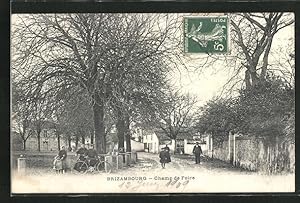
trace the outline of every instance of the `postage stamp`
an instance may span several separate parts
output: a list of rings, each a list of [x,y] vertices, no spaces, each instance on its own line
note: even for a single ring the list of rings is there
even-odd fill
[[[187,53],[227,53],[229,48],[228,44],[229,40],[228,33],[228,19],[227,15],[222,17],[185,17],[184,20],[184,51]]]

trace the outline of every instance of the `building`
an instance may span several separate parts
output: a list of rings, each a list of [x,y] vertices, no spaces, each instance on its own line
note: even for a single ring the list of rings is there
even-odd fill
[[[167,145],[170,149],[171,153],[175,152],[181,154],[192,154],[193,148],[195,146],[196,142],[199,142],[203,151],[204,154],[208,154],[209,152],[210,141],[210,137],[205,135],[193,135],[192,133],[188,132],[182,132],[178,134],[176,140],[169,138],[163,131],[157,130],[156,131],[152,131],[148,132],[143,135],[144,150],[147,152],[155,153],[159,153],[160,150]]]
[[[173,141],[162,132],[160,131],[148,131],[150,132],[145,132],[145,134],[143,136],[144,149],[146,152],[157,153],[159,152],[162,147],[165,147],[165,145],[168,145],[172,153],[172,150],[174,153],[175,146],[175,142]]]

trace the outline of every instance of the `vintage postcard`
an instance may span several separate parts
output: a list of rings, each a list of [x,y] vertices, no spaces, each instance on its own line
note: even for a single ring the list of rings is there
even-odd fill
[[[295,13],[283,12],[251,13],[74,13],[12,14],[11,21],[11,194],[46,193],[216,193],[267,192],[295,192]]]

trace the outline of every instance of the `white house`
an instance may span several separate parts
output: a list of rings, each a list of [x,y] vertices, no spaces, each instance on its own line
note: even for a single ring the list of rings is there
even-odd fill
[[[143,137],[144,149],[146,152],[157,153],[164,147],[165,147],[167,144],[170,149],[171,153],[175,153],[174,152],[182,154],[192,154],[193,148],[195,146],[196,142],[199,142],[202,148],[202,150],[204,154],[208,154],[209,148],[209,137],[205,135],[200,136],[192,135],[192,133],[188,132],[182,132],[177,135],[176,142],[174,139],[170,139],[163,131],[157,130],[156,131],[148,132],[149,133],[144,133]]]

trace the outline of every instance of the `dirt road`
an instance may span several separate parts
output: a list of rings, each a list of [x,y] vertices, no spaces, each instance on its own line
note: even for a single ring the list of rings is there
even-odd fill
[[[108,174],[103,173],[99,174],[94,174],[76,175],[72,173],[57,175],[49,170],[39,169],[29,170],[26,176],[21,176],[17,174],[13,175],[12,191],[18,193],[34,192],[71,193],[130,193],[134,192],[167,193],[191,193],[228,192],[232,193],[239,192],[293,192],[295,187],[294,183],[295,178],[293,174],[268,176],[235,168],[228,164],[221,161],[204,159],[201,165],[195,164],[192,156],[171,157],[172,162],[167,164],[165,169],[161,168],[157,154],[145,153],[138,153],[138,163],[130,166],[118,171]]]

